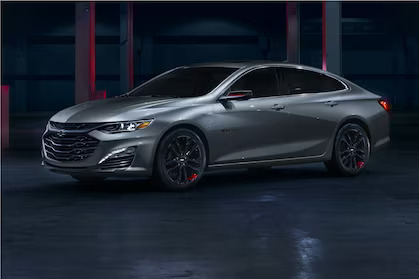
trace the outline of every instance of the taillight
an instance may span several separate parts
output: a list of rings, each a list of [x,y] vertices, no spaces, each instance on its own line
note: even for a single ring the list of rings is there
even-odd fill
[[[391,108],[389,102],[388,102],[385,100],[380,100],[378,101],[379,103],[384,109],[385,110],[389,112]]]

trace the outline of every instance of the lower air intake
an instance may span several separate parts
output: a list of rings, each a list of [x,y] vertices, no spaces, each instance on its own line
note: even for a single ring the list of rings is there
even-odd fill
[[[130,166],[131,165],[134,158],[134,154],[130,154],[130,155],[123,156],[120,157],[107,159],[104,163],[101,164],[101,168],[104,169],[122,168],[126,168]]]

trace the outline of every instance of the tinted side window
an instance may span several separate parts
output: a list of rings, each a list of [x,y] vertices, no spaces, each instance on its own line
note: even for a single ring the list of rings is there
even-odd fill
[[[258,69],[246,74],[238,80],[232,85],[230,89],[231,91],[242,90],[252,90],[255,98],[259,97],[278,96],[279,92],[278,88],[278,84],[276,74],[274,68],[265,68],[263,69]]]
[[[306,70],[287,68],[283,68],[279,69],[282,74],[284,85],[281,89],[282,94],[288,94],[311,93],[322,92],[335,91],[345,89],[345,87],[342,83],[335,79],[327,76],[321,73],[318,73]]]

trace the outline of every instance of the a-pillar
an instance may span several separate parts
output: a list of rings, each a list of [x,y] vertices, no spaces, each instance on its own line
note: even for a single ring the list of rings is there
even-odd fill
[[[134,45],[133,22],[133,5],[132,1],[127,3],[121,3],[120,6],[120,88],[121,92],[119,93],[124,93],[132,89],[134,85]]]
[[[96,89],[95,82],[96,84],[95,61],[95,2],[76,2],[75,23],[75,103],[78,104],[94,99]]]
[[[341,20],[341,3],[336,1],[322,1],[322,8],[322,69],[340,75],[342,74],[342,58],[341,60],[342,52],[342,43]]]

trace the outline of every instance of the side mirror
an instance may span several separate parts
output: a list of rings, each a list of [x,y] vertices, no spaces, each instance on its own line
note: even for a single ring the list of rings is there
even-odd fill
[[[223,96],[219,98],[220,101],[239,100],[245,100],[249,99],[253,97],[253,93],[252,90],[237,90],[233,91],[230,91],[228,94]]]

